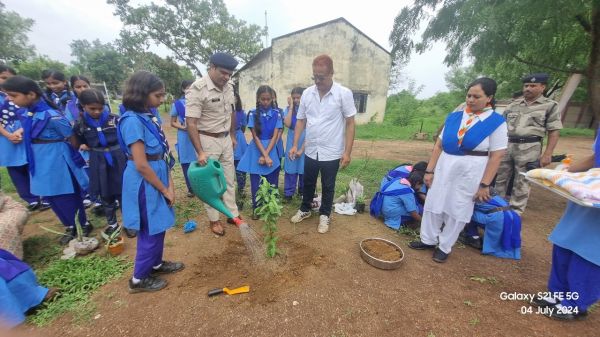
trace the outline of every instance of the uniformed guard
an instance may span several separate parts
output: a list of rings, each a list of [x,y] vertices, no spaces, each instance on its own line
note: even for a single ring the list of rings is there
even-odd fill
[[[185,112],[188,134],[198,155],[197,162],[205,166],[209,157],[219,161],[223,168],[228,188],[223,196],[224,203],[234,216],[234,219],[227,219],[231,223],[241,223],[235,199],[235,174],[233,150],[236,144],[235,133],[235,101],[233,87],[229,80],[238,63],[232,56],[226,53],[215,53],[210,58],[210,63],[207,76],[195,81],[186,93],[186,103]],[[212,232],[218,235],[224,235],[224,229],[219,219],[219,212],[213,208],[205,204]]]
[[[560,129],[563,129],[557,102],[542,96],[550,75],[543,73],[529,74],[523,78],[523,97],[510,104],[504,112],[508,128],[509,143],[507,151],[499,167],[496,182],[496,188],[500,196],[510,195],[510,205],[517,213],[522,214],[525,209],[529,195],[530,187],[524,177],[518,173],[525,172],[529,169],[550,164],[553,151],[558,141]],[[510,177],[515,171],[512,191],[508,191]],[[548,139],[546,149],[542,153],[542,142],[547,133]]]

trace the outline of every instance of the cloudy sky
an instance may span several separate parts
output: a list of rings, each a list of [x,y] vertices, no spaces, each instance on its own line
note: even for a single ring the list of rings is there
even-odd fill
[[[272,38],[340,17],[344,17],[351,23],[386,49],[391,50],[388,38],[393,26],[393,20],[403,6],[411,3],[406,0],[393,1],[385,0],[372,0],[359,2],[339,0],[224,0],[230,13],[238,18],[254,24],[264,25],[266,9],[269,29],[269,37]],[[35,20],[35,24],[29,36],[30,40],[35,46],[38,52],[68,64],[71,60],[69,44],[73,39],[84,39],[93,40],[97,38],[104,42],[111,42],[117,38],[122,25],[119,19],[113,15],[113,8],[103,0],[2,0],[8,9]],[[414,79],[418,85],[424,85],[420,97],[429,97],[437,92],[446,90],[443,75],[448,70],[442,61],[445,55],[444,45],[438,45],[425,54],[413,56],[404,71],[404,78]],[[164,56],[169,52],[158,46],[154,51]],[[150,1],[138,0],[137,3]]]

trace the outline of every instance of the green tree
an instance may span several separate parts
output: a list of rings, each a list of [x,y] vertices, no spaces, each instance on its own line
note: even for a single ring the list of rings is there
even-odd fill
[[[39,55],[26,61],[17,62],[13,63],[16,69],[19,74],[30,78],[34,80],[41,80],[41,74],[44,70],[49,69],[54,69],[63,72],[67,69],[67,65],[61,62],[51,59],[45,55]]]
[[[416,0],[412,6],[403,8],[395,20],[390,39],[393,54],[398,61],[406,60],[412,51],[422,52],[430,47],[433,42],[444,41],[447,45],[446,65],[459,65],[464,57],[473,57],[475,69],[485,75],[497,68],[505,71],[496,78],[503,82],[517,84],[518,77],[526,72],[541,71],[548,71],[555,77],[565,77],[572,72],[587,75],[588,95],[597,120],[600,119],[600,0],[515,0],[509,1],[487,0],[457,0],[453,1],[431,0]],[[427,25],[419,40],[416,33],[423,21],[427,21]],[[509,74],[517,79],[506,79],[502,74]]]
[[[92,42],[85,40],[73,40],[70,45],[72,51],[71,55],[75,57],[73,64],[76,67],[84,74],[89,74],[96,81],[101,82],[105,82],[109,91],[119,91],[120,87],[130,71],[127,65],[127,59],[110,43],[103,44],[100,40],[97,39]]]
[[[14,63],[26,60],[29,57],[34,56],[34,47],[29,44],[27,35],[34,23],[34,20],[22,17],[14,11],[5,11],[5,5],[0,1],[0,28],[2,32],[0,35],[0,61],[7,63],[11,62]]]
[[[171,57],[163,58],[151,52],[145,52],[142,57],[136,59],[136,62],[133,66],[135,70],[146,70],[155,74],[161,78],[165,84],[166,91],[170,93],[175,97],[179,96],[181,92],[180,85],[183,80],[193,80],[195,75],[186,67],[180,66]]]
[[[174,58],[184,63],[200,75],[199,63],[206,64],[213,53],[218,51],[230,53],[245,62],[249,60],[261,50],[261,38],[263,34],[263,29],[257,25],[247,23],[229,14],[223,0],[166,0],[161,5],[153,3],[146,5],[132,6],[129,0],[107,0],[108,3],[115,6],[115,14],[120,17],[124,25],[121,35],[120,45],[125,48],[132,49],[141,48],[146,49],[151,41],[165,46],[173,53]]]

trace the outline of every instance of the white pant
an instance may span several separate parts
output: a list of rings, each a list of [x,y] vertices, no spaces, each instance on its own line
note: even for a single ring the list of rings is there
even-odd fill
[[[421,240],[424,244],[433,245],[439,244],[439,249],[448,254],[452,251],[450,250],[457,240],[460,233],[464,228],[466,223],[459,221],[445,213],[441,214],[433,213],[425,210],[422,218],[420,230],[420,236]]]

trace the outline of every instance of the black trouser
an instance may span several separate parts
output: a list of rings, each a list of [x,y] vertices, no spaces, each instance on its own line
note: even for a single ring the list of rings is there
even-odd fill
[[[102,204],[105,214],[105,216],[107,220],[107,225],[112,225],[117,223],[117,205],[116,201],[118,200],[121,205],[121,197],[120,195],[118,196],[113,196],[102,198]]]
[[[335,183],[340,161],[339,159],[328,161],[318,161],[306,156],[305,158],[304,171],[304,188],[302,206],[301,204],[300,210],[304,212],[311,210],[311,206],[315,192],[317,180],[319,172],[321,173],[322,197],[321,204],[319,211],[320,215],[330,216],[335,192]]]

